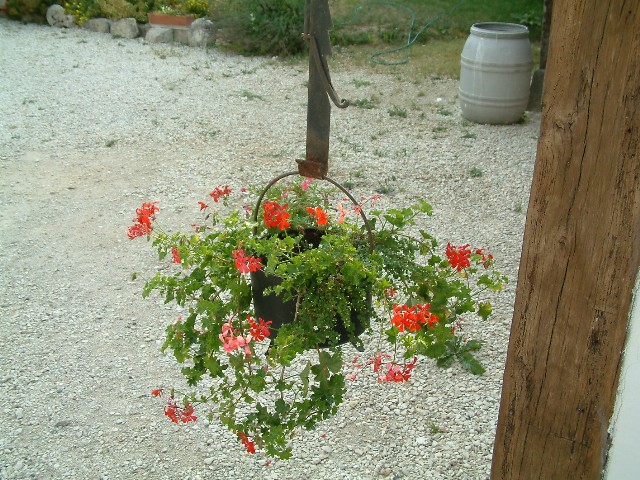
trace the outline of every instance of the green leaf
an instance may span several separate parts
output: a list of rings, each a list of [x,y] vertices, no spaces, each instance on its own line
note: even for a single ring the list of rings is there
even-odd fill
[[[485,369],[481,363],[468,351],[458,355],[458,359],[461,365],[475,375],[480,375],[484,373]]]
[[[455,358],[453,354],[448,354],[444,356],[437,359],[437,366],[442,368],[446,368],[450,367],[453,363],[454,359]]]
[[[258,376],[254,375],[249,378],[249,388],[255,392],[258,393],[264,390],[266,384],[265,380],[262,376]]]
[[[342,365],[342,360],[340,352],[336,351],[333,355],[327,351],[321,351],[319,355],[320,362],[329,369],[332,373],[337,373],[341,371]]]
[[[281,398],[280,398],[276,400],[275,405],[275,410],[278,415],[280,415],[284,414],[288,410],[288,406],[286,402]]]
[[[418,343],[417,351],[421,354],[433,359],[438,359],[446,355],[448,350],[446,346],[442,343],[435,343],[430,345],[426,345],[423,343]]]
[[[433,209],[431,205],[423,199],[420,199],[414,208],[420,212],[425,214],[429,216],[431,216],[433,212]]]
[[[459,350],[461,352],[472,351],[476,351],[480,349],[482,344],[477,340],[470,340],[462,346]]]
[[[311,371],[311,366],[310,362],[308,362],[305,368],[301,371],[299,375],[301,379],[303,385],[302,392],[302,396],[305,397],[307,396],[309,387],[309,375]]]
[[[479,303],[477,312],[479,316],[485,320],[491,315],[492,311],[492,307],[490,303],[488,302],[484,302],[486,303]]]

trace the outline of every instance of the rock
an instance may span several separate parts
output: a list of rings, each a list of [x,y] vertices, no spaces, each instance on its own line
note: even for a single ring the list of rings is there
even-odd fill
[[[53,4],[47,9],[46,16],[47,21],[51,26],[69,28],[75,25],[75,16],[65,14],[63,7],[57,4]]]
[[[88,30],[101,33],[110,33],[111,27],[111,21],[105,18],[95,18],[87,20],[83,27]]]
[[[205,459],[204,462],[207,465],[211,465],[214,461],[214,457],[209,457]]]
[[[116,37],[120,37],[132,39],[139,36],[139,30],[137,22],[134,18],[125,18],[112,23],[111,28],[111,32],[112,36]]]
[[[169,43],[173,42],[174,38],[174,34],[173,29],[169,28],[161,27],[155,27],[155,26],[148,30],[145,36],[145,40],[150,43]]]
[[[386,477],[390,476],[393,472],[393,471],[391,468],[387,467],[380,469],[380,475],[384,477]]]
[[[215,44],[215,31],[213,22],[207,19],[201,18],[197,18],[191,25],[188,34],[188,45],[195,47],[206,47]]]
[[[190,44],[189,43],[189,34],[190,30],[188,29],[176,28],[173,29],[174,35],[174,40],[179,43],[186,45]]]
[[[148,23],[143,23],[145,24],[140,24],[138,25],[140,34],[142,37],[146,37],[147,32],[153,27],[152,25]]]

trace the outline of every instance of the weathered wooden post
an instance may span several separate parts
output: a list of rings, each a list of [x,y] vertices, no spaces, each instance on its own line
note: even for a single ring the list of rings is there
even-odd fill
[[[542,123],[526,226],[492,467],[492,479],[543,480],[600,479],[608,451],[608,427],[613,410],[633,288],[640,264],[640,11],[637,0],[554,0],[549,52],[543,96]]]

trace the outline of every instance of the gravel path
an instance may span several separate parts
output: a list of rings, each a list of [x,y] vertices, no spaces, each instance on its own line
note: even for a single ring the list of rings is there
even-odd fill
[[[159,353],[165,325],[177,317],[175,309],[140,297],[142,281],[130,281],[131,271],[151,272],[156,264],[152,250],[141,242],[130,242],[124,234],[135,209],[143,201],[159,200],[165,224],[188,226],[197,216],[197,204],[216,184],[262,184],[279,173],[294,169],[293,159],[304,157],[307,73],[304,64],[228,56],[217,51],[153,45],[82,31],[21,24],[0,19],[0,414],[0,478],[151,479],[483,479],[488,477],[525,215],[537,141],[539,116],[531,113],[522,125],[482,126],[463,122],[456,101],[458,81],[447,79],[402,79],[402,69],[332,70],[336,90],[349,99],[374,99],[375,109],[353,108],[333,112],[330,176],[364,194],[384,189],[389,203],[401,205],[419,196],[431,201],[436,213],[427,227],[442,241],[487,246],[511,281],[507,291],[496,298],[494,318],[487,323],[467,326],[471,335],[487,342],[479,355],[489,371],[476,378],[456,366],[444,371],[423,360],[409,384],[378,384],[370,377],[359,378],[338,416],[295,439],[294,460],[265,463],[264,457],[248,455],[227,430],[205,421],[185,426],[172,425],[162,414],[162,404],[150,395],[151,388],[183,384],[173,359]],[[407,117],[388,114],[391,108]]]

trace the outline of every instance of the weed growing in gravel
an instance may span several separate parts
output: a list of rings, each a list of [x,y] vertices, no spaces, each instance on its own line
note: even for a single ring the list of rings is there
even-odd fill
[[[451,111],[446,108],[442,106],[441,106],[437,108],[437,113],[444,116],[450,116],[454,114]]]
[[[407,117],[407,113],[406,109],[396,106],[394,106],[388,110],[388,114],[392,117],[396,117],[405,118]]]
[[[461,138],[466,139],[476,139],[476,134],[473,133],[467,130],[463,133],[463,134]]]
[[[483,175],[483,171],[479,168],[475,166],[473,166],[469,171],[469,175],[473,178],[478,178],[482,176]]]
[[[364,80],[362,80],[354,79],[352,82],[355,87],[358,88],[362,87],[369,86],[373,83],[372,82]]]
[[[373,99],[368,99],[364,98],[366,99],[359,99],[351,101],[350,104],[356,107],[366,109],[373,109],[376,105],[376,104]]]
[[[257,94],[256,94],[245,89],[246,90],[243,90],[238,94],[241,98],[249,100],[257,100],[264,101],[264,99],[261,95]]]

